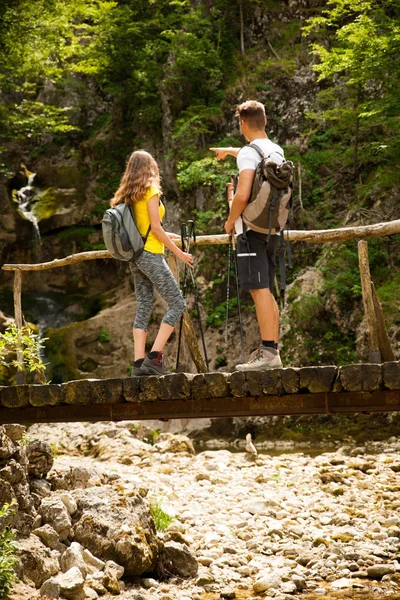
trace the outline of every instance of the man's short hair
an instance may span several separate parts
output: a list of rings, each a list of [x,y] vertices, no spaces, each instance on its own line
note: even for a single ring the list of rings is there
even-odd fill
[[[248,126],[252,129],[257,129],[259,130],[264,128],[266,123],[266,117],[264,105],[257,101],[249,100],[237,106],[236,111],[236,115],[241,120],[245,121]]]

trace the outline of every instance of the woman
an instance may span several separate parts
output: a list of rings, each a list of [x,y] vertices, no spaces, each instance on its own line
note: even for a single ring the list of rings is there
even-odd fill
[[[160,199],[161,191],[158,165],[152,156],[146,151],[140,150],[132,153],[129,159],[119,187],[110,203],[111,207],[123,202],[132,206],[137,227],[145,241],[144,251],[139,258],[129,264],[134,279],[137,307],[133,330],[135,361],[132,375],[143,375],[148,374],[163,375],[168,373],[163,352],[164,347],[186,307],[182,294],[172,273],[164,257],[164,246],[172,251],[178,258],[191,267],[194,259],[191,254],[184,252],[175,245],[172,240],[180,240],[179,236],[165,232],[161,222],[166,210]],[[150,352],[146,358],[145,351],[148,323],[152,312],[155,288],[168,304],[168,309],[162,320],[160,327]]]

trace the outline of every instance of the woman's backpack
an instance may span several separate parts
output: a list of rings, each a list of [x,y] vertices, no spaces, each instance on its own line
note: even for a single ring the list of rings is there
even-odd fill
[[[131,206],[125,203],[121,203],[113,207],[106,210],[102,220],[102,229],[104,242],[107,249],[113,258],[123,261],[129,261],[137,259],[142,253],[151,227],[149,227],[145,237],[142,237],[137,227]]]
[[[288,219],[292,198],[292,185],[294,173],[294,164],[290,161],[285,161],[279,164],[265,156],[259,147],[255,144],[250,144],[259,154],[262,159],[256,169],[250,199],[242,215],[244,224],[249,228],[258,232],[273,235],[283,231]]]

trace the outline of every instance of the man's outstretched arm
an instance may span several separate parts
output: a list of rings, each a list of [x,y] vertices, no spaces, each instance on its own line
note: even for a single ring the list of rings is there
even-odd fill
[[[228,155],[236,158],[241,148],[227,147],[225,148],[210,148],[208,149],[214,152],[215,152],[217,160],[225,160],[225,159]]]

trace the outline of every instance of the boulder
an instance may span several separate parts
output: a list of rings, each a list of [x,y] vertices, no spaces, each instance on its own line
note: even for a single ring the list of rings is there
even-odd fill
[[[24,435],[26,431],[26,427],[24,425],[16,424],[8,424],[4,425],[5,432],[8,438],[10,438],[12,442],[20,442]],[[0,319],[1,321],[1,316],[2,314],[0,311]]]
[[[52,599],[56,599],[60,598],[61,589],[60,585],[54,577],[52,577],[44,582],[40,589],[40,593],[41,597],[44,597]]]
[[[49,472],[47,478],[50,483],[53,490],[69,490],[79,488],[85,489],[92,486],[100,484],[105,482],[101,474],[94,468],[89,469],[84,467],[69,467],[61,465]]]
[[[60,541],[57,532],[48,524],[46,524],[40,527],[39,527],[33,531],[33,535],[35,535],[42,541],[44,545],[51,549],[56,550],[60,552],[64,552],[66,548]]]
[[[136,576],[153,569],[156,563],[160,547],[160,542],[157,537],[155,527],[147,506],[140,495],[126,495],[111,485],[107,485],[100,488],[85,490],[75,490],[73,494],[79,509],[74,517],[73,538],[81,544],[98,558],[104,561],[112,560],[124,567],[126,576]]]
[[[26,452],[28,460],[28,472],[30,477],[39,479],[45,477],[52,467],[54,462],[52,450],[48,443],[38,440],[33,440],[26,445]]]
[[[178,542],[170,541],[165,543],[164,547],[161,553],[157,566],[157,571],[160,577],[163,578],[174,576],[182,577],[184,578],[195,577],[198,572],[198,564],[196,559],[192,554],[187,546]]]
[[[40,509],[40,513],[44,522],[52,526],[59,536],[60,541],[63,541],[69,537],[71,532],[71,519],[67,509],[61,499],[55,496],[51,496],[43,499]]]
[[[94,573],[94,572],[103,570],[105,566],[105,562],[101,560],[94,556],[93,555],[89,550],[85,549],[84,548],[82,555],[85,562],[89,571],[89,572]]]
[[[23,579],[27,579],[33,582],[37,588],[40,588],[45,581],[54,575],[59,572],[60,567],[57,555],[43,544],[37,536],[32,535],[28,538],[21,539],[16,544],[16,553],[20,560],[21,564],[21,573],[18,573],[18,576]]]
[[[85,600],[84,585],[84,578],[81,572],[77,567],[73,567],[66,572],[59,575],[53,579],[59,584],[61,596],[66,598],[68,600]]]
[[[12,441],[7,435],[5,428],[6,427],[0,426],[0,460],[5,460],[9,459],[13,456],[17,449],[15,445]]]
[[[83,549],[81,545],[76,542],[72,542],[70,546],[65,551],[61,557],[60,561],[61,569],[65,573],[74,567],[78,568],[84,578],[88,575],[89,570],[86,564],[82,555]]]
[[[161,453],[165,453],[169,452],[174,453],[180,453],[185,452],[194,455],[195,453],[193,442],[187,437],[183,435],[175,435],[171,433],[163,433],[157,438],[157,442],[153,448]]]

